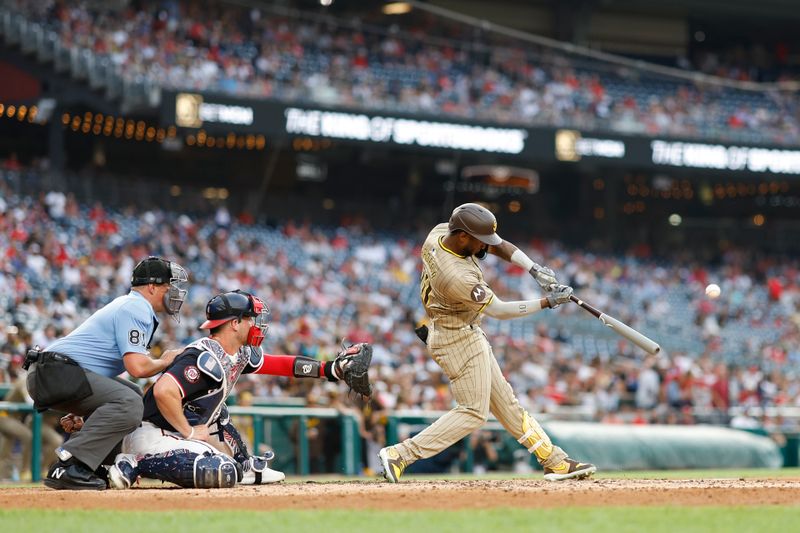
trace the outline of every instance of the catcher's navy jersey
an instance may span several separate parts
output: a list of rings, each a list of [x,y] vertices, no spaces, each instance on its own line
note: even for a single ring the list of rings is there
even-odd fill
[[[202,339],[186,348],[165,371],[161,379],[171,379],[177,384],[181,392],[183,411],[190,425],[208,424],[214,422],[220,411],[220,407],[242,373],[251,373],[257,370],[261,365],[254,366],[250,365],[249,352],[240,351],[233,355],[224,353],[217,342],[209,339]],[[143,419],[165,430],[176,431],[160,412],[151,387],[144,396],[144,408]],[[213,357],[208,348],[218,353]]]

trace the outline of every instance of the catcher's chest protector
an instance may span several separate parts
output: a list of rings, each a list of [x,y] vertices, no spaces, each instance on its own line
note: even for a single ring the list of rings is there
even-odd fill
[[[209,377],[216,387],[208,390],[206,395],[187,401],[184,411],[189,422],[193,425],[212,423],[217,419],[226,400],[249,361],[249,355],[241,352],[231,355],[227,354],[218,342],[209,338],[203,338],[189,345],[201,351],[197,360],[197,368]]]

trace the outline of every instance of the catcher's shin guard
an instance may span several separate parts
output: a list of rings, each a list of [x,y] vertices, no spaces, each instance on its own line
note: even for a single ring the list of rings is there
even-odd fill
[[[240,468],[236,462],[228,456],[220,454],[210,455],[204,455],[196,458],[194,464],[194,486],[197,488],[228,488],[233,487],[241,476]]]
[[[183,450],[178,450],[154,455],[148,455],[138,460],[138,469],[141,476],[170,482],[185,488],[229,488],[234,486],[240,477],[239,468],[233,459],[223,454],[213,454],[209,453],[199,454]]]
[[[549,458],[553,451],[553,445],[549,437],[544,431],[536,420],[531,417],[526,411],[523,416],[522,430],[523,434],[518,440],[519,443],[526,447],[531,454],[535,454],[540,463],[545,461]]]

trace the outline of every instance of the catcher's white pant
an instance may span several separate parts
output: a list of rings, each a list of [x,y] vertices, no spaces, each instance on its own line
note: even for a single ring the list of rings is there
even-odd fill
[[[223,453],[232,457],[232,452],[225,444],[220,442],[218,448],[207,442],[185,438],[178,433],[164,430],[149,422],[144,421],[141,426],[124,438],[122,444],[122,453],[137,455],[155,454],[178,450],[187,450],[194,453],[201,454],[208,452],[215,454]],[[223,445],[226,449],[222,449]]]
[[[215,454],[223,454],[232,459],[234,453],[226,443],[213,438],[211,443],[185,438],[178,433],[164,430],[145,420],[136,430],[125,437],[122,443],[122,453],[137,456],[164,453],[176,450],[187,450],[194,453],[201,454],[208,452]],[[285,475],[281,472],[268,468],[265,461],[261,468],[256,471],[246,467],[240,484],[263,484],[279,482],[285,480]],[[252,465],[253,458],[250,459]]]

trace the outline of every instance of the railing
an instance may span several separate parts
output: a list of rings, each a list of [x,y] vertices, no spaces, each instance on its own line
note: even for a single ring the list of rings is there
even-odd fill
[[[270,419],[289,419],[296,418],[298,422],[297,439],[298,450],[297,457],[297,473],[301,475],[308,475],[310,471],[309,439],[307,433],[310,418],[333,419],[338,419],[341,425],[342,472],[346,475],[358,475],[361,470],[361,440],[358,428],[358,421],[353,415],[341,413],[334,408],[258,407],[247,407],[231,406],[228,411],[235,416],[251,416],[254,422],[253,449],[257,451],[262,443],[265,443],[265,422]],[[280,455],[282,450],[278,449],[275,455]]]
[[[276,407],[251,407],[231,406],[228,411],[234,416],[248,416],[253,418],[253,450],[257,452],[262,444],[270,442],[274,436],[267,428],[272,422],[284,421],[297,422],[295,468],[296,474],[304,476],[311,473],[311,457],[307,431],[311,419],[339,420],[341,434],[341,473],[348,476],[356,476],[362,472],[361,455],[362,442],[358,429],[358,419],[352,414],[344,413],[332,408]],[[406,411],[396,411],[388,417],[386,432],[387,442],[393,443],[412,432],[423,428],[445,413],[437,411]],[[29,404],[0,401],[0,411],[32,413],[32,444],[31,463],[32,481],[40,482],[42,416]],[[786,442],[782,447],[785,467],[798,466],[798,451],[800,447],[800,436],[796,433],[785,433]],[[465,454],[462,465],[466,471],[470,471],[473,463],[473,451],[471,446],[463,446]],[[491,416],[483,428],[489,431],[505,434],[505,429]],[[279,445],[276,451],[278,457],[293,457],[292,451]],[[547,421],[547,416],[535,415],[539,421]]]
[[[33,482],[37,482],[41,480],[41,474],[40,470],[41,460],[41,448],[42,418],[41,414],[34,409],[33,406],[25,403],[19,403],[0,401],[0,411],[28,413],[33,413],[32,424],[32,432],[31,473]]]
[[[360,462],[361,439],[358,430],[358,422],[355,417],[330,408],[257,407],[243,407],[233,406],[228,409],[231,414],[237,416],[249,416],[253,418],[254,424],[253,449],[258,450],[261,444],[266,442],[264,427],[266,421],[272,419],[298,419],[297,441],[298,447],[296,470],[299,475],[308,475],[310,471],[309,441],[307,433],[308,423],[310,418],[338,419],[341,426],[342,472],[346,475],[358,475],[361,469]],[[40,481],[42,416],[30,404],[0,401],[0,411],[27,413],[32,413],[32,444],[31,463],[32,481]]]

